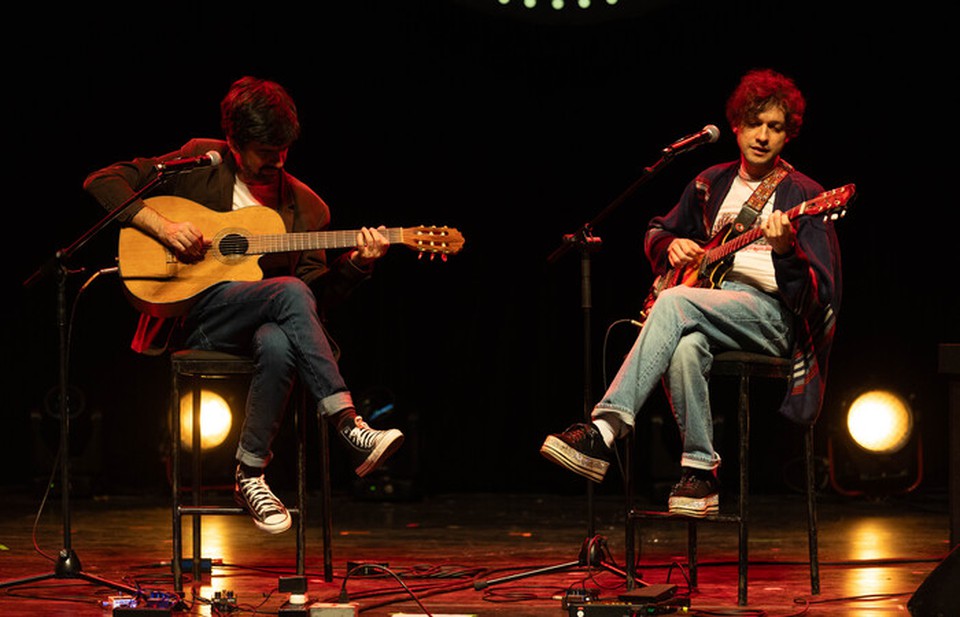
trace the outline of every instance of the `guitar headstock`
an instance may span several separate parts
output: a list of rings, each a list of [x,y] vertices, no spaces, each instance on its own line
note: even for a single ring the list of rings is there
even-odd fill
[[[465,242],[463,236],[457,229],[444,226],[417,226],[403,229],[401,243],[419,252],[421,258],[425,253],[432,259],[438,255],[445,260],[447,256],[458,253],[462,248]]]
[[[835,220],[845,215],[847,209],[855,193],[855,184],[848,184],[841,187],[831,190],[822,193],[815,198],[804,203],[800,209],[800,213],[806,215],[814,216],[822,214],[825,219],[830,219]]]

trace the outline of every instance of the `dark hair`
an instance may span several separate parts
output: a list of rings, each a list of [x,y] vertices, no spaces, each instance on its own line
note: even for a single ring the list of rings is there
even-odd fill
[[[241,148],[252,142],[257,142],[272,146],[289,146],[299,137],[300,127],[295,103],[283,87],[274,82],[253,77],[246,76],[235,81],[221,103],[221,126],[227,138],[234,142],[236,146]]]
[[[802,125],[806,102],[793,80],[771,69],[756,69],[748,72],[743,76],[739,84],[727,101],[726,115],[731,128],[736,129],[745,122],[757,117],[761,113],[772,106],[778,107],[784,111],[786,133],[789,138],[794,138],[799,132]]]

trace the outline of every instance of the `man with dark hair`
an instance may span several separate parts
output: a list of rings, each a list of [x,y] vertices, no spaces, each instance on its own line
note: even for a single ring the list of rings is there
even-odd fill
[[[786,144],[799,133],[805,108],[804,98],[792,80],[770,69],[748,71],[728,100],[726,112],[740,151],[739,160],[709,167],[688,184],[676,205],[667,214],[651,219],[645,237],[645,251],[656,275],[699,264],[705,252],[702,244],[729,229],[744,230],[757,225],[763,238],[735,254],[731,268],[712,286],[677,284],[658,293],[633,346],[605,394],[591,412],[591,422],[576,423],[562,433],[549,435],[540,450],[547,459],[596,482],[602,481],[610,462],[614,443],[633,429],[636,416],[649,396],[662,380],[682,437],[681,480],[670,492],[669,512],[702,518],[719,511],[717,471],[721,460],[714,448],[708,381],[713,355],[722,350],[741,350],[794,359],[792,382],[780,411],[797,422],[811,423],[820,411],[841,288],[840,253],[833,225],[817,217],[803,217],[792,222],[785,211],[824,192],[821,186],[792,167],[780,156]]]
[[[139,353],[159,353],[170,346],[250,355],[255,362],[237,454],[235,499],[249,511],[258,527],[273,534],[290,528],[291,515],[265,482],[264,469],[273,457],[272,448],[295,379],[299,379],[315,402],[320,421],[331,421],[355,460],[355,472],[362,477],[381,465],[403,442],[403,434],[396,429],[374,430],[359,417],[338,366],[336,348],[322,325],[326,312],[372,274],[373,262],[384,255],[390,244],[380,229],[363,227],[357,234],[355,247],[329,263],[324,249],[271,254],[261,259],[263,280],[218,282],[196,295],[183,315],[172,317],[144,309],[132,346]],[[223,162],[166,177],[147,197],[163,195],[185,198],[211,210],[224,213],[251,206],[265,206],[278,212],[288,232],[308,232],[326,229],[331,221],[328,205],[306,185],[284,170],[290,145],[301,135],[297,108],[285,89],[275,82],[245,76],[233,83],[221,104],[221,125],[227,140],[193,139],[176,151],[160,156],[117,163],[95,172],[86,179],[83,187],[110,211],[118,207],[158,176],[163,166],[179,159],[211,155]],[[182,263],[195,263],[205,258],[213,238],[204,237],[199,225],[189,220],[173,220],[142,200],[135,200],[120,219],[157,241]]]

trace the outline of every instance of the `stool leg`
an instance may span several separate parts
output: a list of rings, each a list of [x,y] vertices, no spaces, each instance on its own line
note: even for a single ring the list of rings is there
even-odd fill
[[[200,379],[196,376],[192,376],[192,444],[191,448],[193,460],[192,465],[192,503],[195,508],[199,507],[201,503],[201,454],[202,450],[201,443],[201,388]],[[192,519],[193,547],[192,576],[194,581],[199,581],[201,577],[201,519],[200,515],[194,515]]]
[[[688,523],[688,565],[691,591],[698,589],[698,529],[695,520],[691,519]]]
[[[305,419],[307,406],[307,394],[301,389],[299,396],[296,400],[296,408],[294,412],[294,422],[297,444],[297,505],[298,513],[296,535],[296,570],[298,576],[304,576],[305,572],[306,492],[306,449],[305,445],[306,437],[305,427],[306,423]]]
[[[814,428],[811,424],[806,431],[804,440],[806,475],[807,503],[808,515],[808,540],[810,564],[811,590],[812,595],[820,595],[820,584],[818,550],[818,526],[816,502],[816,493],[813,452],[814,448]]]
[[[318,415],[320,435],[321,463],[322,488],[321,515],[323,530],[324,578],[325,582],[333,582],[332,547],[332,507],[329,444],[329,420],[322,415]]]
[[[738,604],[742,606],[747,604],[748,535],[748,524],[749,464],[750,417],[749,404],[749,395],[750,387],[749,376],[745,374],[741,376],[740,385],[738,413],[739,417],[739,481],[738,514],[739,537],[738,560]]]
[[[171,561],[175,593],[182,594],[183,589],[182,580],[182,521],[180,513],[180,501],[181,447],[180,443],[181,433],[179,419],[179,377],[175,368],[172,372],[172,381],[171,385],[172,399],[170,403],[169,416],[171,435],[171,466],[172,508],[172,561]]]

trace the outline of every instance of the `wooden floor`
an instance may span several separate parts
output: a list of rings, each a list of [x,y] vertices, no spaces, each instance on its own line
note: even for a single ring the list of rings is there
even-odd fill
[[[319,603],[351,602],[362,616],[410,615],[557,616],[572,614],[562,603],[567,591],[591,590],[599,603],[615,601],[624,590],[624,517],[622,501],[618,496],[453,494],[406,502],[361,501],[349,495],[334,495],[333,581],[324,580],[318,496],[309,496],[306,559],[307,603],[294,608],[287,593],[278,592],[280,580],[296,574],[293,531],[273,537],[258,531],[246,516],[204,516],[203,556],[212,560],[212,575],[184,583],[184,604],[173,615],[343,614],[320,610]],[[647,584],[675,583],[693,615],[856,615],[860,617],[908,615],[907,602],[950,551],[947,496],[913,495],[879,503],[822,495],[819,506],[821,594],[811,597],[803,498],[794,494],[754,496],[751,506],[748,605],[737,604],[736,528],[723,524],[701,525],[698,589],[687,589],[686,524],[646,523],[639,536],[639,577]],[[36,525],[39,498],[10,496],[3,500],[0,522],[0,615],[101,616],[114,613],[100,604],[125,588],[137,588],[157,600],[171,597],[171,511],[163,498],[123,497],[69,500],[70,533],[64,531],[62,501],[48,500]],[[587,567],[580,549],[598,546],[604,557],[600,567]],[[65,573],[57,575],[57,553],[69,545],[79,562],[61,563]],[[568,565],[553,573],[539,568]]]

